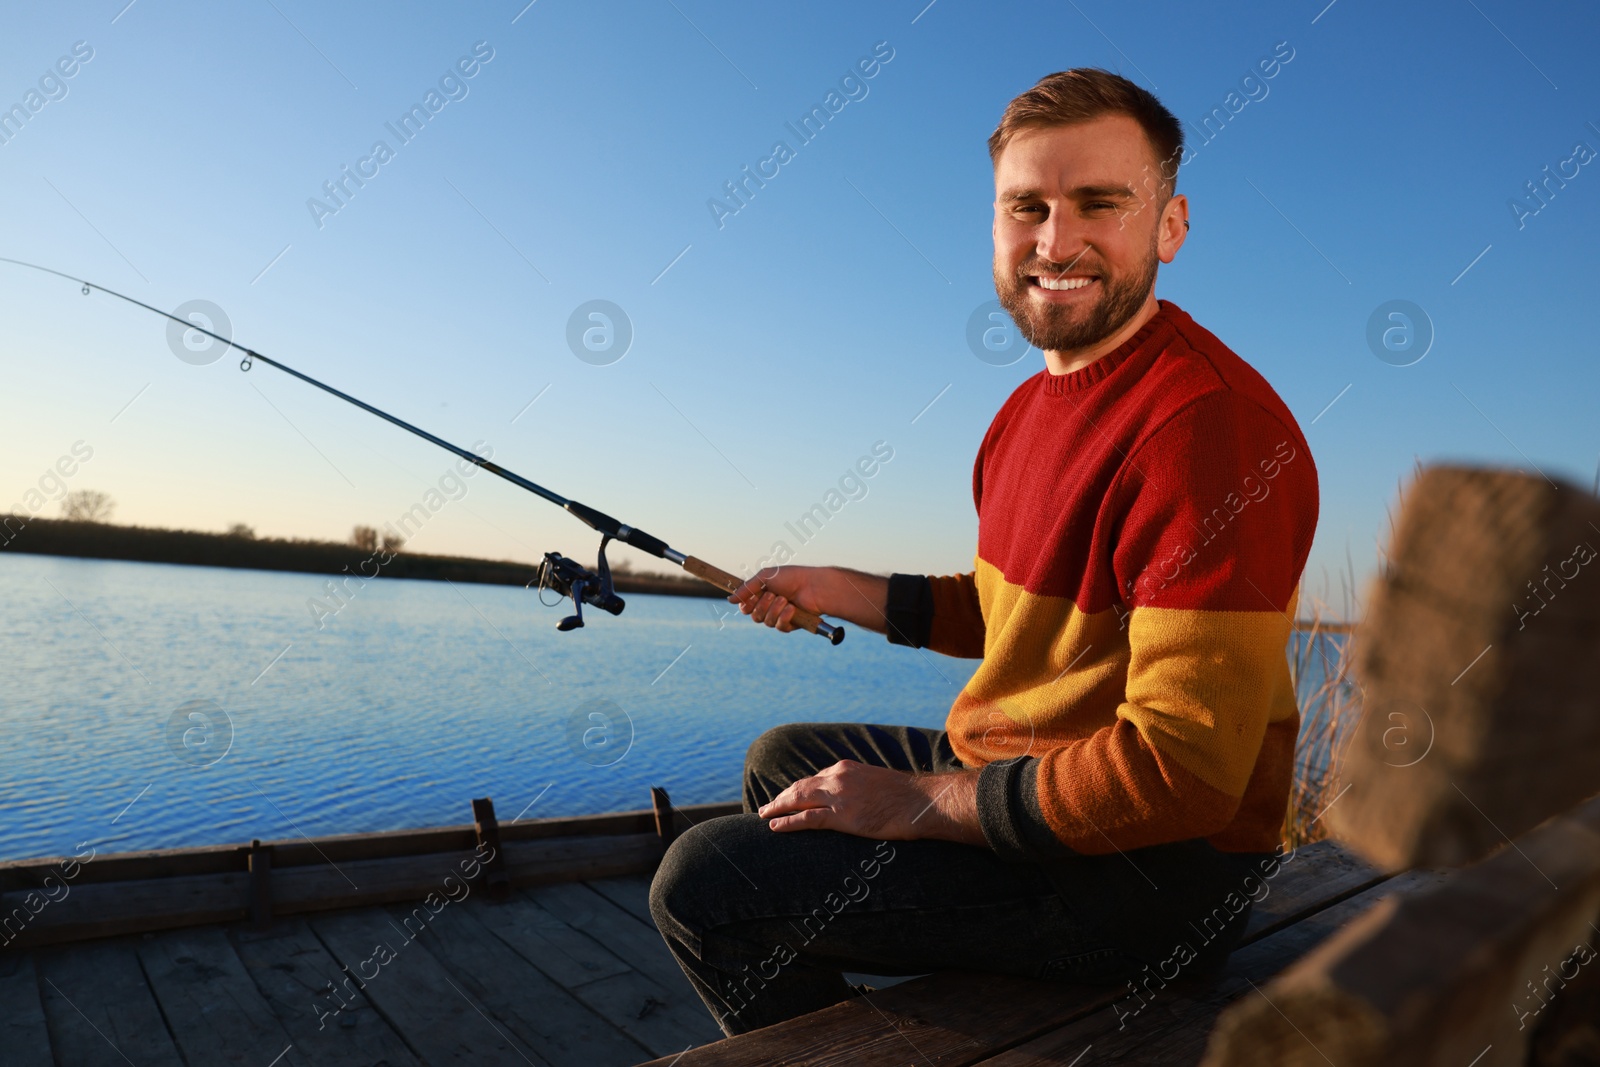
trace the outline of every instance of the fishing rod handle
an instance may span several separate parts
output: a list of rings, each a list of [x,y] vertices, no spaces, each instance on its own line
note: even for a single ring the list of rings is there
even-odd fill
[[[744,584],[743,580],[693,556],[688,556],[682,563],[683,568],[694,576],[731,594]],[[845,631],[842,626],[828,623],[817,615],[795,604],[792,622],[796,627],[825,638],[835,646],[843,640]]]

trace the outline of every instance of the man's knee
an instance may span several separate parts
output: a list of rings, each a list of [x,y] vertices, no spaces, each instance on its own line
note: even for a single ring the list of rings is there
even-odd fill
[[[704,821],[677,838],[668,849],[651,883],[649,899],[650,909],[657,926],[663,933],[696,947],[701,933],[718,922],[716,911],[738,887],[728,883],[729,863],[727,851],[744,851],[734,839],[742,834],[743,828],[734,824],[744,816],[730,816]]]
[[[681,838],[669,847],[651,882],[649,893],[649,908],[656,927],[666,935],[684,928],[681,901],[692,898],[688,890],[692,878],[689,866],[676,851]]]

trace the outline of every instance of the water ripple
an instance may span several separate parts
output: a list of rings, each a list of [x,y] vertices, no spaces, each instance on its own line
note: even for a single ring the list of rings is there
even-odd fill
[[[387,580],[370,584],[319,631],[305,601],[324,592],[318,576],[153,564],[0,555],[0,731],[0,858],[66,855],[87,840],[102,852],[469,823],[471,797],[491,795],[502,818],[547,816],[648,807],[648,786],[664,786],[681,804],[735,799],[744,749],[762,730],[782,722],[824,719],[937,726],[975,663],[938,658],[940,678],[920,656],[861,631],[836,648],[804,635],[776,635],[734,617],[719,625],[710,601],[635,595],[621,619],[599,618],[578,634],[557,634],[553,624],[564,613],[517,587],[461,586],[468,601],[444,583]],[[169,738],[168,719],[189,701],[216,701],[231,728],[231,746],[219,761]],[[584,749],[589,703],[602,699],[620,709],[607,749]]]

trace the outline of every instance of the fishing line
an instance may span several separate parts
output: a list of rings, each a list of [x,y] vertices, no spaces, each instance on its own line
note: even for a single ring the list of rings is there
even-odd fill
[[[546,587],[573,599],[576,613],[557,624],[562,631],[583,627],[582,605],[586,604],[619,615],[625,604],[615,593],[604,548],[613,539],[679,566],[694,576],[730,594],[743,584],[742,580],[698,558],[675,549],[657,537],[553,491],[302,372],[199,325],[117,291],[35,263],[0,256],[0,261],[47,273],[79,284],[85,297],[98,290],[216,340],[241,353],[240,370],[248,372],[258,360],[403,429],[566,510],[602,535],[595,571],[558,554],[548,551],[538,573],[541,589]],[[845,629],[795,605],[793,625],[837,644],[844,638]]]

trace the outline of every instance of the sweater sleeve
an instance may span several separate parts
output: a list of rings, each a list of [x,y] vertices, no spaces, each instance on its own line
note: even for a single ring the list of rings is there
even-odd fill
[[[889,643],[929,649],[954,657],[981,658],[984,652],[984,623],[974,573],[933,577],[917,575],[895,574],[890,576],[886,615]]]
[[[1255,402],[1231,392],[1208,394],[1175,415],[1128,458],[1112,500],[1123,516],[1112,559],[1118,588],[1127,604],[1129,655],[1124,698],[1111,725],[1026,756],[987,764],[979,777],[979,816],[987,841],[1001,856],[1041,860],[1062,850],[1098,854],[1214,835],[1228,827],[1246,802],[1277,830],[1299,717],[1285,653],[1300,579],[1319,513],[1316,472],[1301,434]]]

